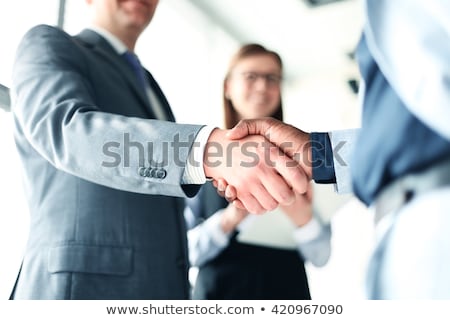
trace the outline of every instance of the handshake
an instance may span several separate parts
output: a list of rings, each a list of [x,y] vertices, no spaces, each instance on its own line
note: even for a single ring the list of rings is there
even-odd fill
[[[219,193],[240,208],[253,213],[263,213],[274,209],[280,205],[289,205],[295,200],[295,194],[303,194],[307,192],[312,175],[312,159],[310,139],[309,134],[275,119],[271,118],[263,118],[252,120],[242,120],[230,131],[215,129],[210,136],[204,154],[204,170],[207,177],[212,178]],[[222,161],[213,161],[218,154],[216,146],[225,147],[226,153],[221,155]]]

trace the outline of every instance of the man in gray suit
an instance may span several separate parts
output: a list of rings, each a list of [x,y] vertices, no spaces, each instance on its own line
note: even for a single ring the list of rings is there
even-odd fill
[[[133,52],[136,41],[153,17],[158,0],[86,0],[92,12],[92,27],[73,37],[54,27],[38,26],[28,32],[19,46],[13,73],[13,83],[17,99],[13,107],[16,143],[23,163],[26,193],[31,214],[29,239],[20,273],[12,294],[13,299],[184,299],[189,298],[186,232],[183,217],[184,203],[182,197],[194,195],[207,176],[216,179],[223,178],[234,185],[248,208],[255,212],[273,209],[279,203],[288,203],[293,197],[291,187],[301,192],[306,190],[306,179],[302,170],[273,148],[268,148],[272,166],[254,155],[264,155],[260,144],[268,142],[263,138],[255,136],[241,142],[251,142],[249,149],[235,148],[235,142],[225,139],[225,131],[202,126],[175,124],[170,108],[162,92],[150,74],[142,68]],[[252,160],[251,165],[241,166],[242,162]]]

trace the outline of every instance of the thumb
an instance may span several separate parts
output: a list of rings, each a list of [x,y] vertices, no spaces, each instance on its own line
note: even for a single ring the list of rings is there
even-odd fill
[[[237,125],[226,133],[226,137],[232,140],[237,140],[246,137],[246,136],[251,134],[249,124],[249,120],[241,120]]]
[[[232,140],[235,140],[243,138],[249,135],[260,135],[265,136],[273,126],[277,125],[282,123],[282,122],[269,117],[254,119],[246,119],[242,120],[233,128],[226,133],[226,137]]]

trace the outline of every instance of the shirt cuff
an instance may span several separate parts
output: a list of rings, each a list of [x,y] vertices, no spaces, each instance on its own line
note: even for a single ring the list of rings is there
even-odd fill
[[[310,139],[312,151],[312,164],[313,178],[316,183],[335,183],[336,181],[333,159],[333,151],[331,143],[329,137],[327,133],[320,133],[314,132],[310,134]]]
[[[310,221],[301,227],[298,227],[294,232],[294,237],[297,243],[300,244],[306,243],[311,241],[315,239],[321,234],[322,230],[322,226],[318,219],[313,216]]]
[[[204,172],[203,163],[205,147],[211,133],[216,127],[206,126],[201,128],[196,137],[194,141],[193,146],[190,151],[186,165],[182,181],[182,184],[204,184],[206,181],[206,177]]]
[[[223,209],[218,211],[213,215],[211,217],[204,221],[204,227],[209,235],[212,241],[213,242],[218,246],[223,248],[224,247],[228,244],[230,237],[231,233],[227,234],[222,230],[221,225],[221,217],[224,210]]]
[[[348,129],[344,130],[341,130],[329,132],[328,136],[333,150],[333,159],[336,181],[335,189],[339,193],[348,193],[352,192],[351,165],[351,160],[355,143],[358,136],[358,129]]]

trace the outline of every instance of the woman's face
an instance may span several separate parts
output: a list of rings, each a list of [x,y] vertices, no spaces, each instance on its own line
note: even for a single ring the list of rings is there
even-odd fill
[[[231,72],[229,77],[225,84],[225,96],[230,99],[241,119],[247,119],[271,116],[275,111],[280,102],[281,84],[281,72],[280,67],[275,58],[270,55],[261,54],[259,55],[250,56],[240,60],[235,66]]]

